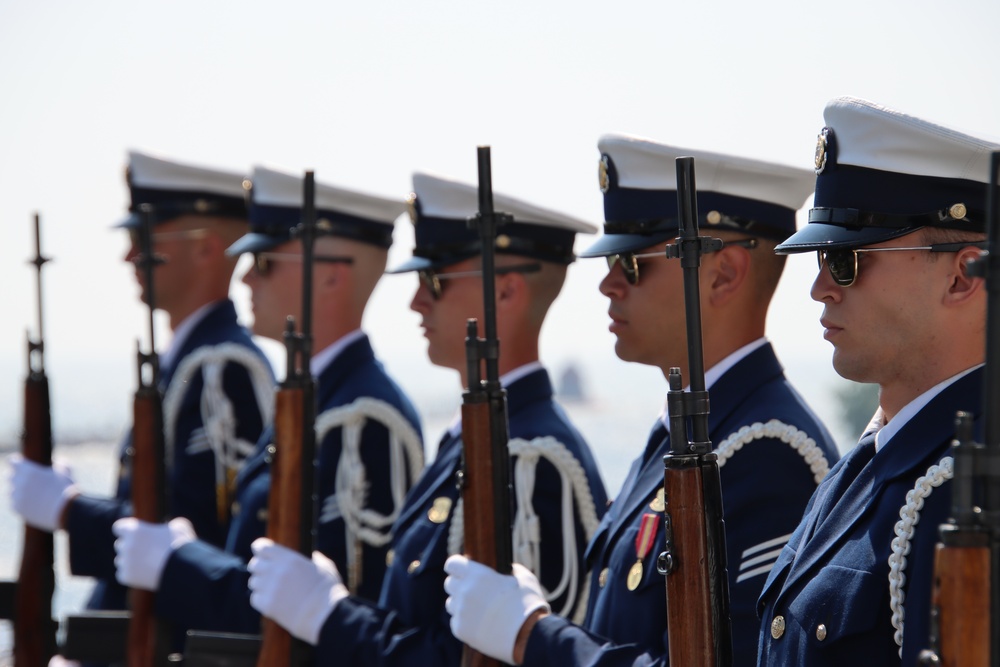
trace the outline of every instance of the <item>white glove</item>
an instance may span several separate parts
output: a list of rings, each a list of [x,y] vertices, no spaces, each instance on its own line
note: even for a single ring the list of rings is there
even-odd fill
[[[42,465],[26,460],[19,454],[13,454],[8,459],[12,469],[10,478],[11,488],[11,504],[15,512],[19,514],[27,524],[42,530],[53,532],[60,528],[60,520],[66,503],[80,492],[74,483],[69,467],[60,461],[54,461],[52,467]]]
[[[57,654],[52,657],[48,663],[48,667],[81,667],[81,663],[75,660],[68,660],[60,655]]]
[[[334,562],[318,551],[313,551],[311,562],[302,555],[267,538],[258,538],[250,545],[254,554],[248,565],[250,598],[250,604],[263,615],[275,621],[295,636],[313,645],[317,645],[323,625],[338,603],[349,594]]]
[[[112,530],[117,538],[114,544],[116,555],[114,562],[116,569],[116,579],[127,587],[153,591],[157,590],[166,564],[172,552],[197,538],[191,522],[185,518],[176,518],[165,524],[156,524],[141,521],[133,517],[118,519],[112,526]]]
[[[502,575],[491,568],[461,555],[453,555],[447,559],[444,569],[449,574],[444,583],[444,589],[449,595],[446,601],[446,609],[451,616],[450,626],[455,637],[481,653],[509,664],[514,664],[513,653],[517,636],[524,622],[537,610],[551,611],[536,577],[524,566],[514,563],[512,575]]]

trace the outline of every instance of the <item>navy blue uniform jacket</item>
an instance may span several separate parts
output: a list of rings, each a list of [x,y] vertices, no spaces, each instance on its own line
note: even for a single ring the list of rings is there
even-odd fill
[[[260,629],[260,616],[249,604],[247,563],[251,556],[250,543],[266,533],[266,515],[270,482],[268,447],[273,443],[273,431],[269,428],[261,439],[257,452],[239,474],[237,488],[237,509],[224,551],[200,540],[186,544],[171,555],[165,568],[156,600],[157,611],[160,616],[188,628],[256,634]],[[419,417],[409,400],[377,361],[366,335],[345,347],[321,373],[317,380],[316,395],[320,413],[352,404],[360,399],[377,399],[389,405],[405,418],[416,434],[420,433]],[[389,430],[382,422],[368,418],[362,431],[360,452],[369,484],[368,508],[388,515],[391,511]],[[334,482],[342,448],[342,428],[333,428],[320,444],[317,475],[320,503],[328,506],[335,491]],[[316,548],[335,561],[347,581],[345,521],[340,517],[325,520],[322,509],[319,517]],[[376,596],[384,572],[387,547],[375,548],[363,545],[361,595]]]
[[[787,381],[770,344],[753,350],[725,373],[710,388],[709,432],[720,458],[730,586],[735,665],[754,663],[759,625],[754,606],[770,567],[797,524],[823,470],[817,458],[815,472],[803,456],[812,452],[811,459],[821,453],[830,464],[837,459],[836,449],[827,431]],[[662,548],[662,512],[651,506],[664,482],[662,456],[670,450],[664,431],[653,432],[647,456],[637,459],[586,552],[593,573],[588,612],[582,628],[554,615],[542,619],[530,633],[524,665],[646,665],[667,663],[665,580],[656,570],[656,559]],[[723,442],[743,427],[778,420],[798,433],[793,442],[814,444],[802,453],[776,437],[764,437],[747,442],[735,453]],[[644,514],[656,514],[659,528],[653,548],[642,560],[644,576],[633,592],[626,585],[628,573],[637,560],[636,537]]]
[[[341,601],[327,620],[321,634],[316,664],[445,666],[459,664],[463,645],[451,634],[445,604],[443,563],[448,556],[448,536],[453,514],[437,523],[429,515],[436,499],[449,498],[452,509],[458,497],[455,476],[460,464],[461,438],[444,436],[437,455],[408,496],[406,508],[394,527],[393,555],[377,606],[353,597]],[[599,514],[607,504],[605,492],[589,448],[552,398],[552,386],[545,370],[536,370],[507,386],[510,439],[554,438],[567,447],[583,467]],[[543,459],[539,464],[532,503],[541,521],[541,581],[547,590],[554,590],[562,575],[562,563],[560,483],[554,468]],[[586,544],[578,517],[574,517],[578,545]],[[580,587],[586,583],[581,553],[579,559]],[[553,607],[560,607],[565,600],[555,600]]]
[[[231,517],[219,518],[216,482],[216,458],[212,449],[189,450],[189,445],[199,439],[204,427],[201,403],[204,386],[203,374],[195,372],[188,380],[177,415],[172,446],[173,456],[168,474],[168,512],[169,516],[189,518],[200,538],[215,544],[223,544]],[[74,574],[97,577],[98,581],[87,607],[94,609],[126,609],[125,588],[115,580],[113,522],[131,514],[131,481],[125,453],[131,444],[131,431],[122,444],[122,466],[115,498],[78,497],[68,506],[65,528],[69,536],[71,570]],[[270,374],[269,365],[247,330],[238,323],[235,308],[231,301],[225,300],[213,306],[194,327],[174,358],[175,364],[161,369],[161,387],[169,387],[175,373],[187,357],[207,347],[233,343],[250,349]],[[236,437],[252,446],[259,439],[264,425],[258,401],[247,368],[239,363],[228,363],[224,369],[222,387],[235,416]]]
[[[984,371],[980,368],[952,383],[909,420],[872,459],[862,454],[866,446],[874,453],[874,440],[867,436],[843,459],[817,491],[804,518],[770,574],[760,599],[760,665],[842,665],[847,663],[881,665],[914,665],[920,650],[927,648],[934,547],[938,539],[938,527],[950,514],[950,482],[946,482],[927,496],[910,540],[910,551],[906,558],[901,661],[890,604],[889,559],[901,508],[916,481],[948,455],[957,410],[969,411],[980,420]]]

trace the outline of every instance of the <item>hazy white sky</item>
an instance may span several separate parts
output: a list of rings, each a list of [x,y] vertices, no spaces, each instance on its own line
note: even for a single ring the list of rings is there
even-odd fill
[[[492,144],[495,189],[600,223],[603,213],[597,183],[597,137],[606,132],[627,132],[677,144],[808,166],[827,99],[848,93],[968,130],[1000,135],[1000,77],[995,70],[1000,4],[994,0],[840,0],[828,3],[794,0],[674,2],[513,1],[489,3],[451,0],[343,2],[64,0],[33,2],[0,0],[0,279],[3,294],[0,339],[0,441],[13,441],[19,428],[25,331],[35,327],[30,220],[34,210],[43,214],[43,251],[56,260],[45,268],[46,338],[57,434],[115,431],[127,418],[136,338],[147,339],[130,269],[122,263],[125,235],[109,230],[128,203],[122,172],[129,147],[183,160],[242,171],[259,162],[295,171],[313,168],[321,181],[403,197],[413,170],[432,171],[475,182],[475,145]],[[543,355],[557,371],[575,359],[610,416],[643,415],[643,431],[663,401],[664,384],[657,372],[617,362],[607,329],[606,300],[596,291],[605,263],[594,259],[576,264],[543,337]],[[416,278],[387,276],[376,294],[366,321],[380,355],[425,410],[450,411],[458,399],[457,375],[428,366],[416,316],[407,309]],[[820,308],[807,299],[816,260],[799,256],[792,258],[768,327],[790,374],[824,416],[830,417],[829,392],[837,383],[817,321]],[[408,223],[401,221],[391,264],[408,255],[413,238]]]

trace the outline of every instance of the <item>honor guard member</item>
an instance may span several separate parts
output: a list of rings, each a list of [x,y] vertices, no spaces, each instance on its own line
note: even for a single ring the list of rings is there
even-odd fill
[[[723,494],[735,664],[753,664],[759,627],[754,605],[771,566],[800,519],[809,498],[838,455],[830,435],[788,381],[764,333],[767,310],[785,263],[772,249],[794,231],[796,211],[811,192],[811,172],[748,159],[664,145],[631,136],[607,135],[600,140],[600,183],[605,205],[605,233],[582,257],[607,257],[609,271],[599,288],[609,300],[610,331],[616,335],[615,351],[621,359],[659,367],[666,378],[671,367],[680,367],[685,381],[689,380],[681,262],[667,259],[664,248],[678,236],[675,158],[694,156],[701,234],[723,239],[723,249],[701,257],[700,284],[706,382],[710,395],[709,433],[718,456]],[[532,665],[666,664],[667,658],[665,579],[655,565],[663,542],[664,468],[662,458],[670,449],[666,410],[654,423],[645,451],[636,461],[586,552],[592,577],[587,615],[581,626],[549,613],[530,593],[535,582],[517,581],[459,557],[448,563],[453,630],[476,649],[503,660]],[[507,611],[482,624],[486,614],[509,603]],[[476,602],[483,599],[493,600],[489,612]]]
[[[376,598],[384,572],[391,525],[401,512],[405,494],[424,466],[421,427],[414,406],[377,360],[361,324],[371,294],[385,270],[395,220],[403,213],[405,203],[317,183],[312,312],[313,355],[309,368],[316,382],[317,491],[319,502],[315,548],[337,563],[351,589],[363,597]],[[182,526],[149,524],[130,519],[117,523],[118,578],[130,586],[157,591],[157,611],[161,616],[189,628],[257,633],[261,618],[249,603],[246,564],[250,557],[250,542],[266,533],[274,429],[270,426],[238,479],[235,517],[224,550],[202,541],[185,540]],[[231,246],[230,254],[253,253],[255,262],[243,279],[252,291],[255,333],[281,341],[287,315],[301,322],[303,245],[293,231],[301,222],[303,178],[260,167],[254,169],[250,211],[251,232]]]
[[[761,615],[760,664],[842,665],[851,660],[880,665],[914,665],[919,651],[930,647],[928,633],[934,551],[939,527],[950,515],[951,444],[957,410],[974,413],[981,443],[985,348],[986,292],[983,279],[970,276],[967,262],[978,257],[985,240],[985,209],[990,155],[999,145],[862,100],[846,97],[828,103],[816,153],[816,194],[808,225],[777,247],[780,253],[818,252],[820,267],[810,295],[825,306],[821,319],[825,339],[833,345],[833,368],[846,379],[879,384],[879,408],[861,440],[817,490],[806,513],[768,578],[758,606]]]
[[[239,321],[228,293],[236,261],[224,251],[248,229],[243,175],[178,163],[138,152],[130,152],[126,179],[131,195],[130,215],[117,226],[130,233],[131,246],[124,260],[135,263],[140,252],[137,232],[144,219],[139,209],[147,204],[152,223],[151,248],[161,261],[154,266],[153,305],[168,315],[173,338],[159,360],[167,464],[168,514],[186,519],[200,538],[211,544],[222,545],[228,530],[236,477],[272,414],[274,381],[270,365]],[[125,589],[115,581],[112,522],[131,513],[130,431],[121,445],[120,473],[114,498],[102,498],[81,494],[68,476],[24,461],[14,466],[13,505],[29,524],[46,530],[67,529],[71,572],[99,578],[87,607],[94,609],[125,609]],[[141,267],[134,272],[145,302],[150,301]]]
[[[606,495],[590,450],[555,401],[548,373],[538,360],[538,339],[545,315],[563,285],[576,234],[595,231],[588,223],[511,198],[495,195],[495,210],[511,214],[514,220],[499,228],[496,243],[496,301],[500,380],[507,393],[515,504],[512,539],[515,558],[540,575],[542,594],[553,608],[570,616],[583,606],[587,578],[582,553],[606,506]],[[463,648],[449,629],[443,586],[445,559],[463,550],[463,515],[457,482],[462,447],[461,424],[457,422],[443,435],[436,457],[407,497],[406,508],[394,526],[389,565],[377,606],[346,593],[336,574],[266,540],[256,542],[251,581],[252,604],[297,636],[319,647],[317,664],[368,665],[459,665]],[[431,362],[458,372],[462,387],[466,386],[465,323],[470,316],[482,320],[481,244],[477,230],[468,228],[466,220],[478,210],[477,188],[454,181],[419,173],[414,175],[413,215],[416,241],[414,256],[393,272],[417,271],[420,282],[410,307],[420,314]]]

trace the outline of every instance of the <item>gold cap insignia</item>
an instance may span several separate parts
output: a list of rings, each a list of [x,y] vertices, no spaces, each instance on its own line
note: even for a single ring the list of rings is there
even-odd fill
[[[418,219],[417,204],[417,197],[415,192],[410,192],[406,198],[406,202],[408,214],[412,223],[416,224]]]
[[[505,249],[509,248],[511,244],[511,240],[509,236],[504,234],[499,234],[501,235],[497,235],[495,243],[496,247],[500,249]]]
[[[822,173],[826,166],[828,157],[827,153],[828,149],[828,142],[829,128],[823,128],[817,138],[817,143],[815,151],[814,161],[815,173],[818,175]]]
[[[245,178],[242,182],[242,187],[244,191],[248,192],[252,190],[252,181],[249,179]]]
[[[609,166],[609,159],[607,155],[602,155],[599,162],[599,188],[602,193],[607,193],[610,187],[610,180],[608,172]]]
[[[206,213],[210,211],[212,207],[210,203],[206,200],[200,198],[194,201],[194,210],[199,213]]]
[[[706,216],[706,221],[711,225],[718,225],[722,220],[722,216],[720,212],[714,210],[708,212]]]
[[[967,214],[967,207],[962,203],[958,203],[953,205],[949,209],[949,214],[951,218],[958,220],[964,219]]]
[[[321,232],[325,232],[328,233],[333,231],[333,225],[331,221],[325,218],[321,218],[316,221],[316,229]]]

